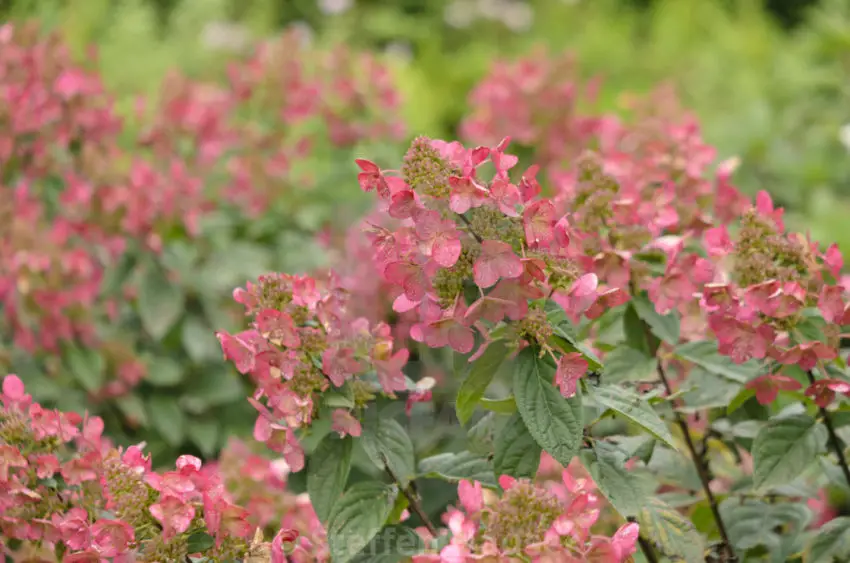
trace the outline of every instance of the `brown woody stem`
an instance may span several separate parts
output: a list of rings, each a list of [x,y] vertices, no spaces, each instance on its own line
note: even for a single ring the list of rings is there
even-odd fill
[[[401,482],[396,476],[384,460],[384,467],[385,471],[390,478],[399,488],[402,493],[408,500],[408,504],[413,512],[418,516],[433,537],[437,538],[438,531],[425,512],[420,503],[418,495],[413,489],[411,483],[404,487]]]
[[[830,439],[831,445],[838,458],[839,466],[843,473],[849,488],[850,486],[850,470],[840,441],[835,430],[833,422],[830,413],[823,407],[819,407],[819,412],[828,431]],[[806,372],[810,383],[813,384],[817,381],[811,370]]]

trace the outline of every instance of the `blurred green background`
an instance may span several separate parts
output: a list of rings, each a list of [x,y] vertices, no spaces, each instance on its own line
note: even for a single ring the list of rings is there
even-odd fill
[[[308,30],[315,46],[344,45],[358,51],[375,53],[391,68],[395,85],[400,90],[408,135],[456,136],[460,119],[469,112],[469,93],[497,59],[518,57],[542,45],[551,53],[574,52],[581,79],[603,78],[597,111],[618,112],[627,93],[647,93],[667,80],[676,86],[685,107],[698,114],[707,141],[718,148],[719,158],[741,157],[735,183],[750,193],[766,188],[789,212],[791,226],[823,241],[837,241],[846,255],[850,251],[850,4],[845,0],[53,0],[0,0],[0,19],[34,19],[60,32],[82,62],[92,57],[88,46],[97,46],[99,70],[108,89],[116,95],[118,110],[130,118],[139,95],[156,97],[167,74],[175,68],[191,78],[226,82],[226,64],[252,50],[255,43],[293,25]],[[72,410],[91,409],[106,417],[108,433],[121,442],[145,439],[159,461],[188,449],[213,457],[228,434],[249,432],[253,417],[245,400],[247,386],[221,359],[213,329],[239,329],[239,321],[226,318],[231,288],[266,270],[304,271],[317,266],[313,233],[327,220],[327,210],[340,207],[365,208],[354,180],[354,156],[396,161],[404,142],[390,141],[318,152],[316,159],[301,164],[319,174],[318,188],[297,201],[289,194],[259,222],[244,216],[231,217],[229,226],[212,225],[199,244],[179,238],[167,240],[162,256],[142,256],[133,266],[159,307],[176,309],[168,325],[145,336],[144,303],[128,303],[127,345],[150,365],[150,376],[130,395],[111,404],[92,404],[88,394],[102,382],[78,381],[75,389],[38,378],[45,358],[18,358],[9,368],[22,375],[38,399]],[[98,352],[70,348],[61,360],[71,374],[108,370]],[[170,283],[162,272],[183,273],[184,287]],[[127,419],[135,419],[142,428],[127,428]]]
[[[168,70],[176,66],[195,78],[220,74],[230,52],[290,25],[309,28],[316,42],[342,42],[355,48],[383,52],[392,65],[405,101],[405,116],[413,133],[450,136],[466,110],[467,94],[496,57],[516,56],[541,43],[554,51],[575,51],[583,76],[603,76],[602,109],[615,109],[624,92],[645,92],[665,79],[676,83],[685,105],[700,116],[708,141],[718,147],[722,157],[737,155],[744,161],[737,181],[747,189],[767,188],[818,238],[838,240],[846,252],[850,245],[850,233],[844,227],[850,195],[850,161],[839,131],[850,119],[850,3],[843,0],[85,0],[1,0],[0,13],[11,18],[33,17],[62,30],[81,57],[87,44],[97,45],[107,85],[126,96],[125,108],[137,92],[152,93]]]

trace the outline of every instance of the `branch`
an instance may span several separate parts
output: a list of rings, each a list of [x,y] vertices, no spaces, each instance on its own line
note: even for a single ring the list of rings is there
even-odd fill
[[[659,561],[654,549],[651,544],[644,536],[640,535],[638,538],[639,545],[648,563],[658,563]]]
[[[839,439],[835,430],[833,422],[830,413],[823,407],[819,407],[819,412],[828,431],[832,447],[838,458],[839,465],[850,488],[850,470]],[[811,369],[806,373],[810,383],[813,384],[817,381]]]
[[[673,408],[675,420],[682,433],[695,466],[705,494],[722,540],[722,548],[726,553],[730,562],[738,560],[733,548],[719,510],[719,505],[710,487],[710,477],[707,470],[707,463],[697,451],[685,418],[676,408],[674,403]],[[672,388],[660,360],[657,365],[657,371],[660,379],[668,395],[672,395]]]
[[[413,490],[411,484],[403,487],[400,481],[395,475],[384,459],[384,467],[385,471],[392,481],[396,484],[407,499],[409,505],[412,510],[420,519],[433,537],[437,538],[438,531],[425,512],[420,503],[418,495]]]

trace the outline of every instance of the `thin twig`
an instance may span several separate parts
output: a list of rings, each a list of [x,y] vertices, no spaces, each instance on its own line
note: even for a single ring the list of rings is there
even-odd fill
[[[828,431],[832,447],[838,457],[839,465],[849,486],[850,488],[850,470],[839,439],[835,430],[830,413],[823,407],[819,407],[819,412]],[[817,380],[810,369],[807,374],[810,383],[814,384]]]
[[[420,519],[434,538],[438,535],[437,529],[431,521],[420,504],[418,496],[412,489],[411,484],[403,486],[400,480],[395,475],[384,459],[384,467],[385,471],[393,482],[397,484],[403,495],[407,498],[409,506]]]
[[[466,224],[469,229],[469,233],[473,235],[473,236],[479,243],[483,243],[483,239],[476,233],[475,233],[469,220],[462,214],[458,214],[461,220]]]
[[[688,428],[687,422],[682,414],[673,406],[675,420],[682,433],[695,466],[705,494],[722,540],[723,548],[726,552],[730,561],[738,561],[719,510],[719,506],[710,486],[710,478],[707,471],[706,464],[702,456],[698,453]],[[657,365],[657,371],[660,379],[668,395],[672,395],[672,388],[660,360]]]

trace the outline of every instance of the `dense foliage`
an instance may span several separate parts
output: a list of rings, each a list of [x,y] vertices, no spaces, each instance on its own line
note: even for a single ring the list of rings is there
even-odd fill
[[[456,40],[474,29],[479,50],[500,25],[515,29],[504,50],[526,47],[519,7],[501,22],[471,20],[428,51],[415,31],[394,30],[414,45],[411,65],[357,49],[374,46],[370,35],[332,44],[296,28],[260,41],[219,29],[201,72],[172,70],[144,94],[114,82],[115,52],[79,57],[62,36],[32,22],[0,25],[0,245],[0,361],[3,371],[0,417],[0,551],[7,561],[468,562],[825,562],[850,560],[847,328],[850,323],[850,288],[840,244],[815,242],[830,224],[805,218],[839,213],[847,147],[842,146],[843,6],[828,2],[793,36],[783,35],[748,7],[729,13],[711,3],[661,3],[655,12],[627,8],[617,24],[648,33],[650,52],[670,36],[658,24],[683,9],[750,24],[751,33],[790,47],[768,55],[773,63],[806,66],[796,83],[761,69],[755,80],[743,79],[767,54],[743,57],[730,67],[699,58],[693,69],[738,85],[734,111],[718,112],[719,82],[695,84],[657,57],[628,70],[623,58],[606,67],[593,48],[565,53],[563,41],[490,61],[454,81]],[[724,139],[744,100],[762,101],[789,118],[770,135],[781,151],[709,139]],[[532,4],[534,34],[559,14],[579,14],[588,28],[608,22],[612,3]],[[381,4],[371,12],[350,7],[321,22],[342,38],[367,15],[381,23]],[[645,93],[629,93],[603,75],[617,67]],[[731,32],[714,52],[738,50],[740,37]],[[811,162],[785,157],[811,146]],[[698,38],[671,43],[699,51]],[[245,20],[261,1],[231,15]],[[169,22],[189,4],[175,2]]]

